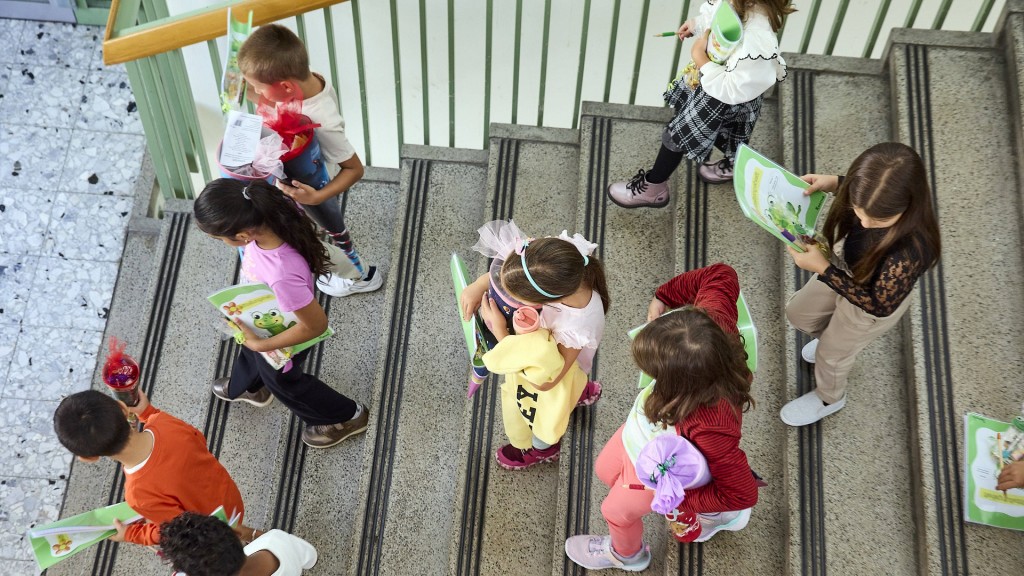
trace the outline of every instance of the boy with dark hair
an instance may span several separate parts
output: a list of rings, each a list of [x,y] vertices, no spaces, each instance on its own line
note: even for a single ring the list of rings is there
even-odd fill
[[[174,569],[192,576],[299,576],[303,570],[312,568],[317,563],[317,553],[314,547],[304,540],[280,530],[241,532],[241,538],[251,536],[252,540],[244,548],[237,532],[215,517],[185,512],[174,519],[164,523],[161,528],[161,548],[165,557],[170,560]]]
[[[245,513],[240,492],[226,470],[208,450],[204,436],[192,426],[153,407],[141,388],[138,406],[130,407],[96,390],[83,391],[67,397],[57,407],[53,419],[58,440],[82,462],[94,462],[104,455],[120,463],[125,473],[125,500],[146,522],[123,525],[116,521],[117,533],[110,540],[149,545],[160,543],[160,523],[172,519],[185,510],[194,510],[209,514],[223,504],[227,517]],[[128,413],[134,413],[146,425],[141,432],[128,421]]]
[[[362,178],[365,169],[345,134],[345,122],[340,114],[336,93],[323,76],[311,72],[307,50],[300,39],[288,28],[274,23],[257,28],[237,51],[238,66],[250,87],[250,98],[261,97],[275,104],[302,99],[302,113],[319,126],[315,131],[323,159],[333,178],[319,190],[296,180],[289,183],[278,181],[278,187],[303,206],[307,214],[328,233],[332,242],[346,254],[362,277],[358,281],[330,274],[319,277],[316,285],[325,293],[339,297],[361,292],[374,291],[382,286],[383,276],[374,266],[365,266],[354,245],[344,220],[343,204],[338,198]],[[334,174],[334,165],[340,167]]]

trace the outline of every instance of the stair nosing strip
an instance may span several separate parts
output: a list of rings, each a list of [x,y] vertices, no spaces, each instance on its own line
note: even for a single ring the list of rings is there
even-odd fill
[[[944,575],[952,569],[965,575],[968,570],[964,524],[962,517],[962,492],[952,382],[948,334],[948,315],[943,263],[940,259],[919,281],[922,330],[926,348],[923,355],[926,371],[929,428],[931,432],[932,466],[941,569]],[[920,153],[927,165],[934,209],[937,217],[940,211],[935,175],[935,163],[930,83],[929,50],[925,45],[905,45],[904,60],[907,74],[908,116],[912,147]],[[919,134],[913,129],[916,118]]]
[[[569,429],[578,447],[572,451],[570,458],[568,494],[571,514],[567,513],[564,534],[567,538],[588,529],[590,513],[590,495],[592,486],[593,444],[594,433],[593,406],[575,408],[570,419]],[[598,244],[597,257],[603,256],[607,204],[604,194],[608,179],[612,130],[612,118],[591,116],[591,153],[589,161],[583,225],[585,237]],[[583,568],[563,556],[563,572],[567,574],[583,574]],[[600,353],[596,353],[589,377],[593,379],[598,375]]]
[[[167,293],[159,289],[170,277],[172,282],[177,280],[177,273],[182,263],[187,237],[187,228],[190,218],[189,213],[173,213],[168,228],[168,233],[157,281],[156,293],[150,309],[150,315],[147,330],[139,360],[140,366],[158,365],[158,356],[150,362],[151,349],[151,336],[161,325],[165,325],[174,293],[173,287]],[[93,574],[107,576],[113,571],[117,559],[118,543],[105,540],[98,549],[93,564]],[[121,465],[116,465],[108,497],[108,505],[118,503],[123,495],[124,477]],[[150,396],[154,385],[154,379],[150,378],[140,383],[144,391]],[[164,299],[169,303],[165,306],[159,306]],[[153,367],[151,374],[156,374]]]
[[[381,397],[381,408],[378,413],[371,473],[366,499],[356,571],[357,575],[378,574],[382,549],[381,542],[386,523],[386,514],[394,461],[394,447],[402,396],[402,383],[404,379],[404,362],[407,343],[404,332],[411,319],[420,247],[422,243],[423,222],[429,185],[430,160],[413,159],[410,174],[408,198],[403,223],[401,249],[398,260],[396,290],[394,294],[387,352],[383,372],[383,393]],[[417,238],[415,248],[410,249],[410,235]],[[384,474],[384,481],[380,481],[380,474]]]

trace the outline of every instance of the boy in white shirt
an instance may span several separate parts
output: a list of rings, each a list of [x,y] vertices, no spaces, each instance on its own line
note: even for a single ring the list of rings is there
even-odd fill
[[[308,215],[329,234],[332,242],[346,254],[362,277],[357,281],[330,274],[318,278],[317,285],[324,292],[333,296],[347,296],[354,293],[375,291],[383,284],[383,275],[373,266],[365,266],[354,245],[344,219],[344,204],[338,198],[362,178],[365,169],[345,133],[345,122],[340,114],[336,93],[324,77],[310,71],[308,54],[302,41],[289,29],[277,24],[268,24],[254,31],[238,50],[238,65],[250,87],[250,99],[262,98],[276,104],[302,99],[301,113],[320,126],[315,131],[323,159],[334,177],[319,189],[295,180],[288,182],[279,181],[277,185],[284,192],[302,205]],[[340,168],[334,172],[335,164]]]

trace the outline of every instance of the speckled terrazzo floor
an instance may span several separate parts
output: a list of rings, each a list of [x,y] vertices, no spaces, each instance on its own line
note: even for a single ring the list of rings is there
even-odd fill
[[[0,19],[0,40],[15,50],[0,50],[0,432],[5,440],[0,457],[0,560],[7,575],[35,574],[37,570],[23,536],[26,527],[56,519],[64,496],[70,457],[55,439],[49,417],[61,396],[88,388],[95,368],[133,200],[131,195],[144,150],[142,128],[123,67],[104,68],[101,59],[102,28]]]

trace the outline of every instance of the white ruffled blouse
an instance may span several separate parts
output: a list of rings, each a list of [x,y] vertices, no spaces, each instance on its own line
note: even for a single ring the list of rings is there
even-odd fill
[[[766,14],[758,7],[747,12],[743,26],[743,38],[724,65],[710,62],[700,68],[702,89],[709,95],[727,104],[740,104],[754,100],[777,82],[784,80],[787,74],[786,63],[779,53],[777,37]],[[694,33],[695,37],[703,34],[708,27],[720,0],[709,0],[701,5],[700,14],[694,20]]]

